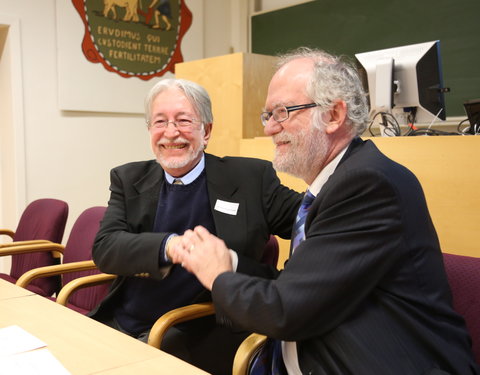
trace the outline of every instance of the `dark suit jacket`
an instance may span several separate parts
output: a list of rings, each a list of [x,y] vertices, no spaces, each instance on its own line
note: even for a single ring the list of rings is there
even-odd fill
[[[236,271],[243,272],[245,267],[254,271],[248,265],[259,260],[270,234],[275,234],[285,238],[289,238],[301,198],[300,194],[281,185],[270,162],[252,158],[218,157],[206,153],[206,171],[207,185],[217,236],[224,240],[227,246],[236,251],[242,264]],[[94,243],[93,259],[102,272],[120,275],[115,281],[108,296],[90,315],[101,321],[110,315],[114,299],[126,276],[150,277],[157,280],[166,277],[171,265],[159,266],[160,244],[169,233],[152,233],[160,189],[164,180],[164,171],[155,160],[129,163],[111,170],[111,194],[107,210]],[[237,215],[226,214],[214,208],[217,200],[239,203]],[[194,301],[210,299],[209,293],[203,293]]]
[[[355,139],[311,206],[306,222],[306,240],[299,245],[276,280],[258,279],[254,282],[243,274],[223,273],[214,282],[212,293],[218,318],[226,324],[229,319],[249,331],[255,331],[277,339],[297,342],[299,364],[304,374],[399,374],[429,374],[441,370],[453,374],[473,374],[477,373],[463,319],[454,312],[437,236],[429,214],[422,189],[415,176],[405,168],[384,156],[372,142]]]

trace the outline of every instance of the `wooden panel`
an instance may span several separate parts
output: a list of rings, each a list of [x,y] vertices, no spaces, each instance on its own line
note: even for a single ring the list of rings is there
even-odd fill
[[[212,102],[214,120],[212,137],[209,142],[208,148],[208,152],[212,153],[219,156],[230,155],[234,156],[238,154],[238,141],[242,136],[242,104],[243,96],[242,89],[243,85],[242,68],[242,59],[240,54],[229,55],[199,60],[178,64],[175,66],[176,72],[176,77],[190,80],[198,83],[204,87],[210,95]]]
[[[244,63],[243,70],[244,74],[243,101],[243,138],[249,138],[260,137],[264,135],[263,126],[260,119],[260,115],[263,109],[267,95],[268,87],[270,81],[275,71],[275,64],[276,58],[269,56],[250,54],[244,54]]]
[[[238,53],[176,64],[176,77],[191,80],[200,84],[209,92],[212,102],[214,118],[213,134],[208,146],[208,152],[221,156],[239,156],[239,139],[263,135],[263,130],[259,118],[265,101],[268,84],[273,73],[275,58],[271,56]]]
[[[480,248],[477,237],[480,218],[480,200],[476,194],[480,189],[480,175],[477,164],[480,157],[480,137],[472,136],[432,137],[421,136],[417,137],[377,137],[372,140],[387,156],[408,167],[419,179],[424,189],[429,209],[440,239],[443,251],[463,255],[480,256]]]

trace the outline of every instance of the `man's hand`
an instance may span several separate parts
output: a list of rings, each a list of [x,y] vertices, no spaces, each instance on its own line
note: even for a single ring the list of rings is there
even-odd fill
[[[216,277],[223,272],[232,271],[232,266],[230,253],[223,240],[211,234],[204,227],[198,226],[193,230],[187,230],[176,245],[171,253],[172,261],[180,264],[190,272],[194,273],[198,279],[207,289],[211,290]]]

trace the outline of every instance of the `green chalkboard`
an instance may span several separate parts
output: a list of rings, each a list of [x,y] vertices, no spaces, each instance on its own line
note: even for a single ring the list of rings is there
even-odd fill
[[[465,116],[463,102],[480,97],[480,0],[318,0],[287,8],[252,16],[252,53],[274,55],[301,46],[319,47],[335,54],[341,54],[353,57],[357,53],[430,41],[440,40],[444,82],[452,91],[446,94],[446,116]]]

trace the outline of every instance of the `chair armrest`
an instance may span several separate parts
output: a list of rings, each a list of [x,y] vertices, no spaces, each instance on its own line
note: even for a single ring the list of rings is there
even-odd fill
[[[5,235],[9,236],[12,240],[14,238],[15,232],[9,229],[0,229],[0,235]]]
[[[86,260],[88,261],[83,261],[54,265],[35,268],[30,270],[26,272],[17,280],[16,285],[25,288],[32,281],[37,278],[54,276],[73,272],[91,270],[96,269],[96,266],[92,260]]]
[[[66,306],[70,297],[76,290],[101,284],[112,280],[116,278],[116,275],[100,273],[101,274],[96,274],[77,278],[64,285],[60,291],[56,299],[56,302],[62,305]]]
[[[64,245],[44,240],[37,240],[33,241],[20,241],[24,243],[17,242],[13,245],[9,244],[9,246],[0,246],[0,256],[13,255],[40,252],[52,252],[54,257],[59,258],[63,254],[65,247]]]
[[[48,243],[52,243],[51,241],[45,240],[28,240],[24,241],[16,241],[4,243],[0,244],[0,249],[10,247],[20,246],[37,244]]]
[[[267,338],[266,336],[254,333],[246,338],[240,345],[237,350],[235,355],[233,364],[232,375],[246,375],[249,368],[250,363],[254,355],[264,344]]]
[[[176,324],[202,317],[215,314],[213,303],[207,302],[203,303],[189,305],[172,310],[166,313],[159,318],[152,327],[148,339],[148,344],[159,349],[167,330]]]

